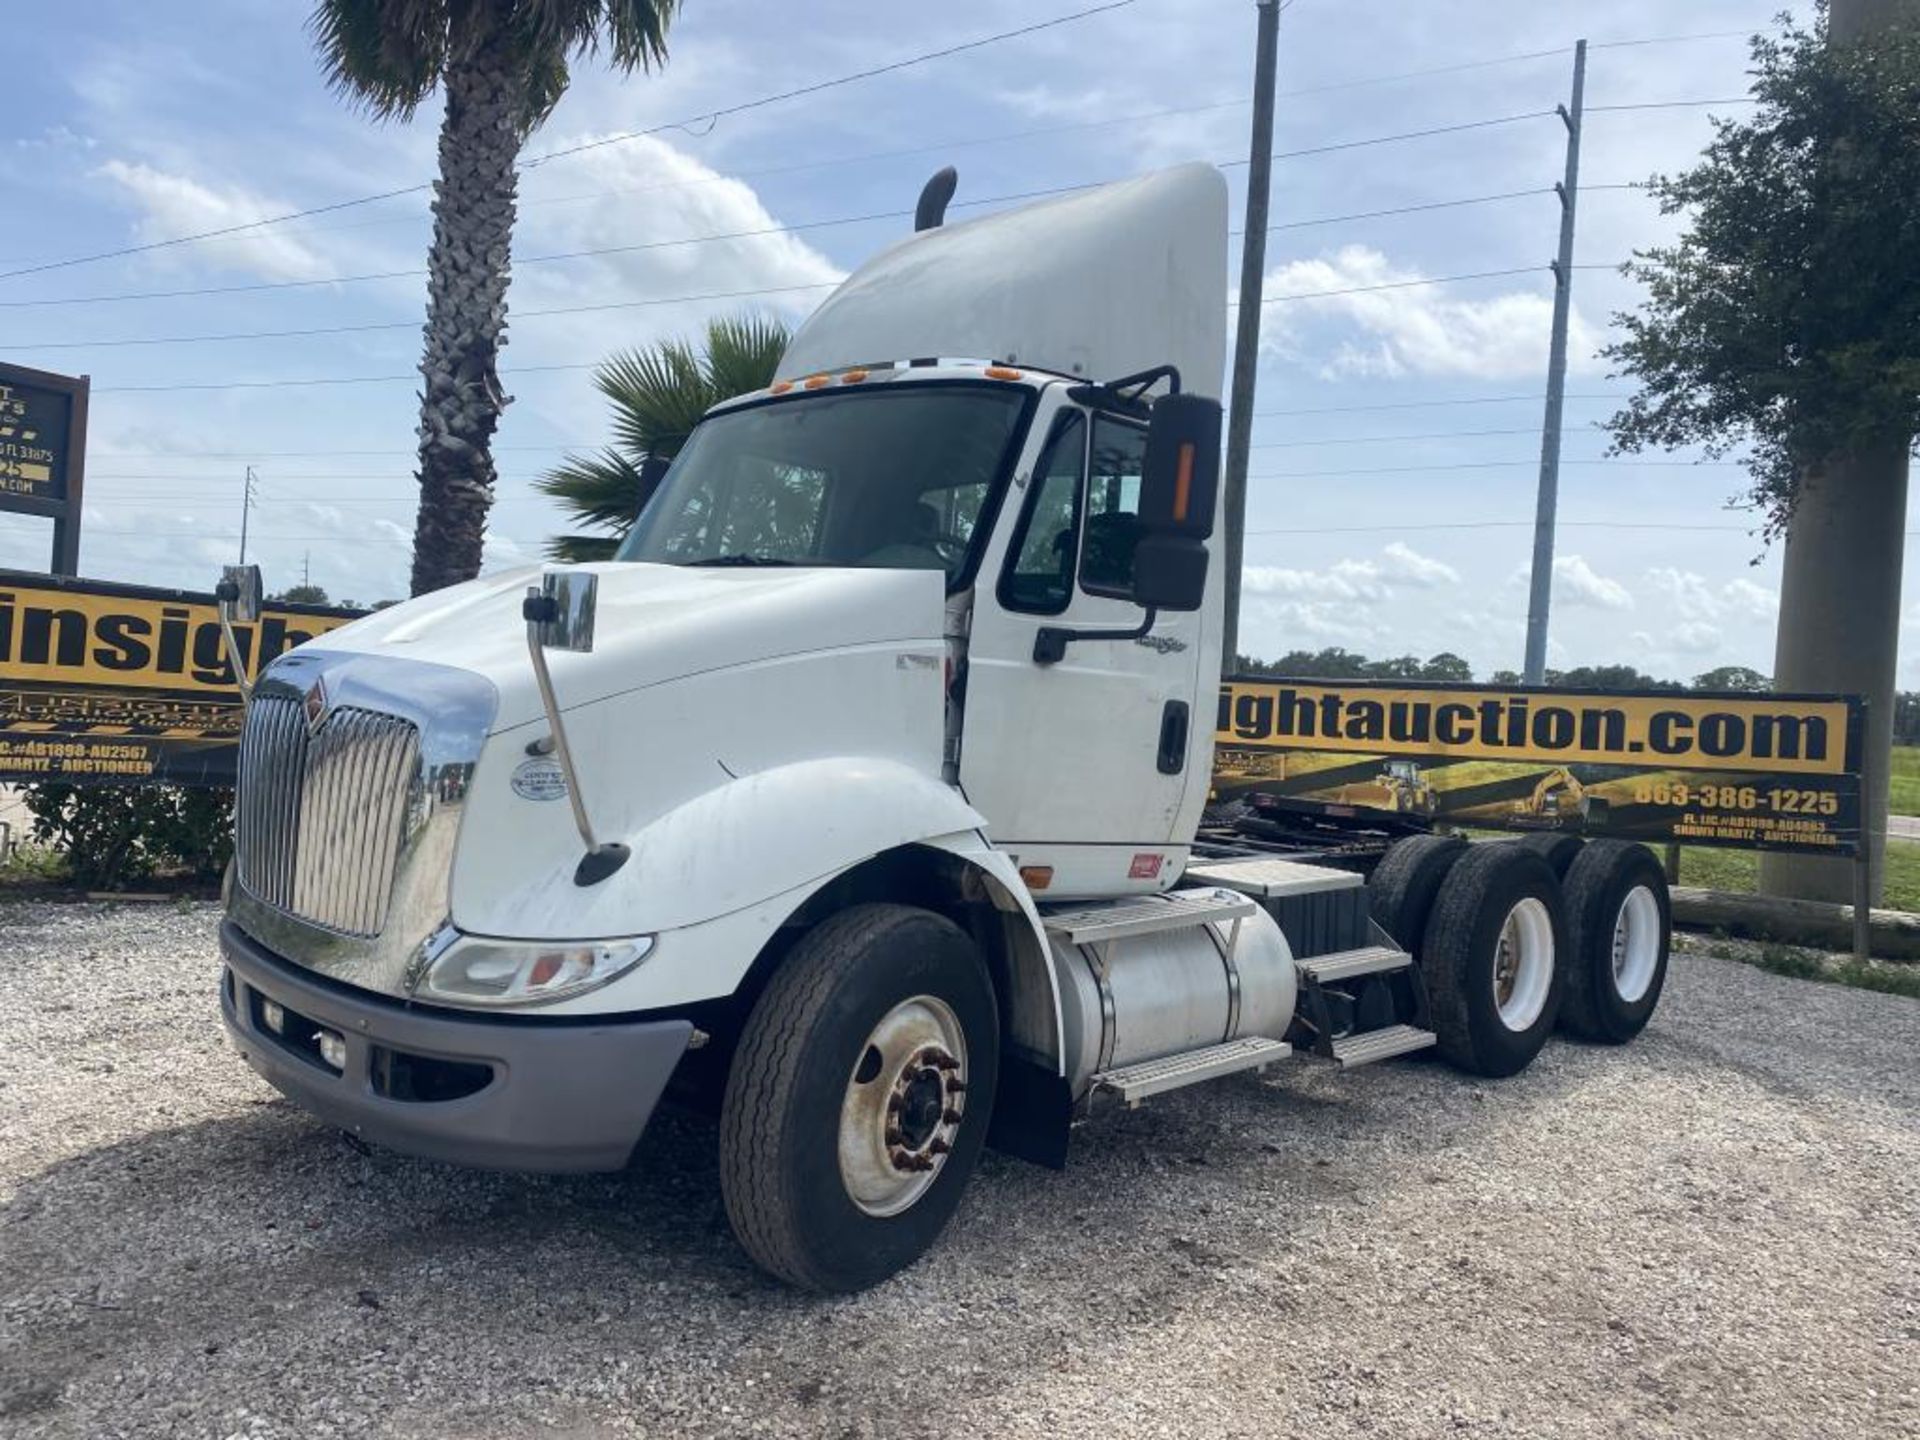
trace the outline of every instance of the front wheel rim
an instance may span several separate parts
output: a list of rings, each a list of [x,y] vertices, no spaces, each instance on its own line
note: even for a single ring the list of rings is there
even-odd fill
[[[879,1019],[856,1057],[847,1082],[838,1129],[838,1165],[849,1199],[866,1214],[883,1218],[905,1212],[931,1188],[951,1153],[964,1112],[968,1079],[966,1034],[952,1008],[937,997],[921,995],[900,1002]]]
[[[1650,987],[1657,967],[1660,944],[1660,926],[1658,901],[1648,886],[1634,886],[1624,897],[1616,916],[1611,945],[1612,977],[1616,993],[1623,1002],[1631,1004],[1643,999]]]
[[[1537,1022],[1544,1009],[1551,986],[1554,962],[1554,943],[1551,917],[1543,901],[1529,897],[1516,903],[1504,919],[1496,943],[1492,979],[1493,1000],[1501,1024],[1515,1033],[1525,1032]]]

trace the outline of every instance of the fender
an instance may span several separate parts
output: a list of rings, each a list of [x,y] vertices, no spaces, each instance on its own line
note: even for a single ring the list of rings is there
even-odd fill
[[[524,842],[511,893],[488,893],[477,883],[463,883],[457,864],[452,918],[468,933],[526,939],[598,938],[679,930],[798,893],[802,897],[851,865],[901,845],[983,829],[986,821],[954,788],[899,761],[856,756],[809,759],[756,772],[713,787],[654,817],[636,832],[612,836],[630,845],[633,857],[615,877],[599,885],[580,887],[573,879],[578,847]],[[759,948],[756,944],[738,963],[742,972]]]

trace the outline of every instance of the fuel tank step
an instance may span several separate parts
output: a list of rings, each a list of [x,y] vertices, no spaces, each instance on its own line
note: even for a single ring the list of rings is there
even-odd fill
[[[1110,904],[1041,914],[1045,931],[1071,945],[1084,945],[1238,919],[1254,913],[1259,907],[1250,897],[1222,890],[1178,891]]]
[[[1432,1046],[1437,1038],[1433,1032],[1403,1024],[1399,1024],[1372,1031],[1341,1037],[1332,1042],[1333,1059],[1344,1068],[1370,1064]]]
[[[1251,1035],[1220,1044],[1104,1072],[1093,1076],[1094,1089],[1114,1094],[1132,1108],[1151,1096],[1241,1071],[1256,1070],[1288,1057],[1292,1052],[1288,1043]]]
[[[1408,967],[1412,957],[1406,952],[1387,946],[1372,946],[1317,956],[1295,962],[1303,978],[1310,977],[1325,985],[1365,975],[1390,972]]]

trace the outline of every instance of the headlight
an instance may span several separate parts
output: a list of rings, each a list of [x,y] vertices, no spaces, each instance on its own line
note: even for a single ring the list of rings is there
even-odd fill
[[[653,936],[619,940],[548,944],[462,938],[431,962],[416,994],[422,998],[439,998],[465,1005],[538,1005],[585,992],[611,982],[639,964],[653,948]]]

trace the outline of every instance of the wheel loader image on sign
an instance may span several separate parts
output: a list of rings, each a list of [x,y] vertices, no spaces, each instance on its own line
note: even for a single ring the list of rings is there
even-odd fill
[[[1521,1071],[1561,1025],[1606,1042],[1631,1040],[1659,1002],[1668,956],[1667,888],[1646,849],[1596,840],[1552,861],[1535,845],[1410,836],[1356,870],[1280,857],[1256,842],[1205,832],[1223,636],[1218,480],[1227,283],[1227,185],[1211,166],[1189,165],[949,226],[924,204],[925,227],[858,267],[795,334],[772,386],[717,406],[700,421],[612,561],[486,576],[356,620],[272,661],[254,682],[241,741],[235,867],[221,935],[224,1024],[244,1060],[299,1106],[371,1144],[463,1164],[550,1172],[622,1169],[655,1108],[670,1101],[714,1116],[720,1191],[735,1235],[757,1263],[796,1286],[842,1292],[884,1281],[937,1242],[986,1147],[1060,1166],[1076,1125],[1125,1126],[1125,1109],[1190,1086],[1302,1062],[1350,1069],[1426,1048],[1481,1076]]]

